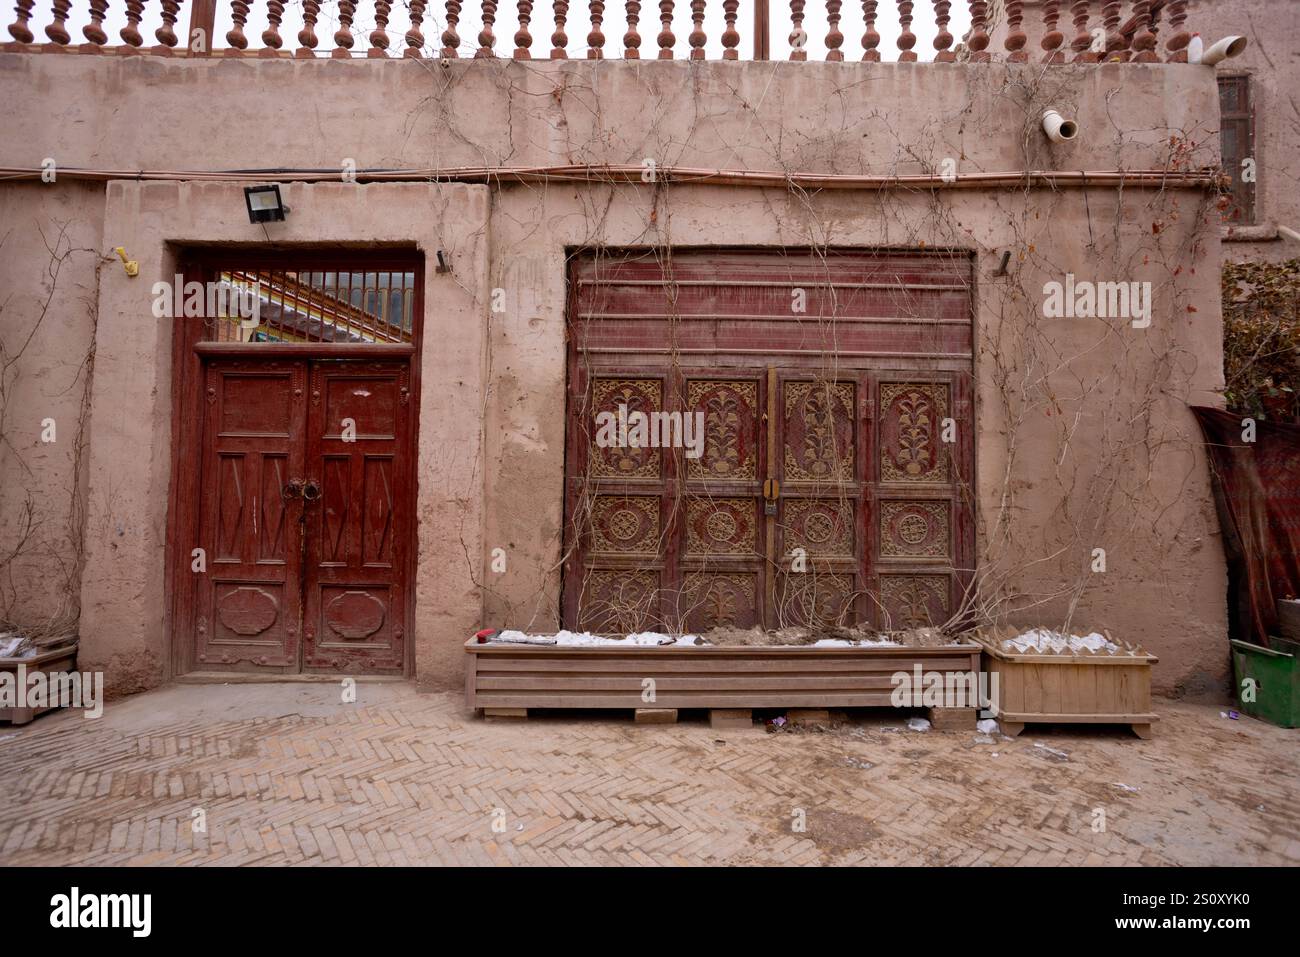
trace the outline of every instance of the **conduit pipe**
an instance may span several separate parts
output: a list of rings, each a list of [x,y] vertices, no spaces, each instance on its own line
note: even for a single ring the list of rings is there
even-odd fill
[[[653,180],[645,180],[643,165],[586,165],[539,167],[467,167],[357,170],[356,182],[417,182],[524,183],[571,182],[639,184],[648,182],[809,189],[903,189],[926,190],[1001,187],[1080,188],[1118,186],[1129,188],[1217,188],[1220,179],[1211,167],[1196,171],[1148,170],[1034,170],[959,174],[945,178],[941,174],[875,175],[663,167],[656,167]],[[87,181],[151,181],[325,183],[342,181],[338,169],[269,169],[213,171],[182,170],[118,170],[58,167],[57,178]],[[0,167],[0,180],[36,181],[49,171],[39,167]]]

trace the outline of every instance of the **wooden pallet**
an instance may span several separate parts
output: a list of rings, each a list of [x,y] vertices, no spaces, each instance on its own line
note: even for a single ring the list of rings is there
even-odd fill
[[[896,646],[839,647],[599,646],[566,647],[478,642],[473,638],[464,645],[469,657],[466,680],[466,704],[488,716],[526,715],[527,709],[709,709],[736,727],[743,726],[747,712],[757,708],[808,709],[893,706],[894,674],[920,666],[923,672],[978,674],[981,647],[970,642],[928,649]]]
[[[1018,635],[1021,630],[1005,626],[981,630],[974,635],[983,646],[985,669],[997,678],[999,726],[1004,734],[1014,737],[1028,724],[1127,724],[1139,738],[1149,738],[1158,716],[1151,710],[1151,666],[1159,659],[1139,649],[1117,641],[1125,650],[1123,654],[1039,654],[1002,651],[1001,640]]]

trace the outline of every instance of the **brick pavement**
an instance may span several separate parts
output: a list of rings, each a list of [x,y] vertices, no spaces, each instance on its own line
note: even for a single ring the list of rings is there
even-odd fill
[[[361,684],[357,704],[341,704],[338,686],[315,684],[177,685],[109,704],[102,719],[89,721],[76,712],[47,715],[20,729],[0,724],[0,862],[7,864],[989,864],[1300,864],[1300,732],[1222,718],[1218,707],[1159,700],[1156,738],[1144,743],[1119,730],[1054,730],[983,742],[970,732],[911,732],[888,712],[869,713],[828,733],[714,732],[703,721],[638,726],[627,716],[570,716],[517,723],[489,723],[466,713],[459,695],[419,693],[412,684]],[[206,819],[206,833],[190,827],[197,808]],[[1093,831],[1098,809],[1105,813],[1105,831]]]

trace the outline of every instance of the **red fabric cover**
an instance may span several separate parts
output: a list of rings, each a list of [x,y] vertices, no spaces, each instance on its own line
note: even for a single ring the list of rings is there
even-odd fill
[[[1250,641],[1269,648],[1269,636],[1278,634],[1277,599],[1300,595],[1300,426],[1257,420],[1254,443],[1243,442],[1243,419],[1241,415],[1205,407],[1192,407],[1205,437],[1224,542],[1230,564],[1236,562],[1241,570],[1244,626],[1251,632]]]

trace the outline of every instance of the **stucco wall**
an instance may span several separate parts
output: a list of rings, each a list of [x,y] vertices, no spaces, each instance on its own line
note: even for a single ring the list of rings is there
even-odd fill
[[[1142,641],[1162,658],[1156,682],[1166,690],[1222,682],[1226,668],[1223,561],[1198,437],[1185,403],[1216,403],[1221,380],[1216,237],[1205,194],[1196,190],[1101,189],[783,190],[658,183],[651,184],[329,185],[287,187],[293,213],[273,239],[285,242],[418,242],[423,249],[455,248],[454,275],[428,273],[420,441],[420,563],[415,660],[421,678],[443,685],[460,681],[460,643],[473,624],[554,625],[562,532],[565,254],[600,244],[890,245],[968,250],[977,256],[979,554],[1021,606],[1017,620],[1059,623],[1074,602],[1074,621]],[[1176,160],[1192,168],[1218,151],[1204,120],[1218,108],[1210,72],[1127,65],[1060,69],[892,64],[211,61],[0,55],[0,96],[37,105],[14,116],[0,164],[36,166],[48,155],[65,167],[215,170],[256,167],[431,167],[616,163],[870,174],[929,172],[951,157],[959,173],[1038,169],[1166,169],[1174,141],[1201,144]],[[122,655],[135,655],[141,687],[168,674],[161,591],[169,406],[167,330],[139,321],[132,285],[168,273],[176,245],[193,242],[265,243],[261,230],[247,224],[237,186],[112,183],[99,248],[123,243],[143,267],[138,281],[109,268],[98,301],[105,363],[96,370],[89,489],[89,541],[82,630],[97,659],[125,671]],[[1151,328],[1042,317],[1042,284],[1070,273],[1094,280],[1151,281],[1157,306]],[[1036,123],[1048,104],[1078,118],[1083,132],[1074,145],[1049,148]],[[1085,572],[1092,547],[1107,548],[1108,571]],[[139,482],[98,506],[96,495],[122,485],[125,469]],[[507,572],[491,572],[493,547],[507,549]],[[1008,278],[992,276],[1004,250],[1013,254]],[[0,263],[7,288],[28,280]],[[491,312],[491,289],[503,290],[505,310]],[[130,518],[118,535],[115,508]]]

